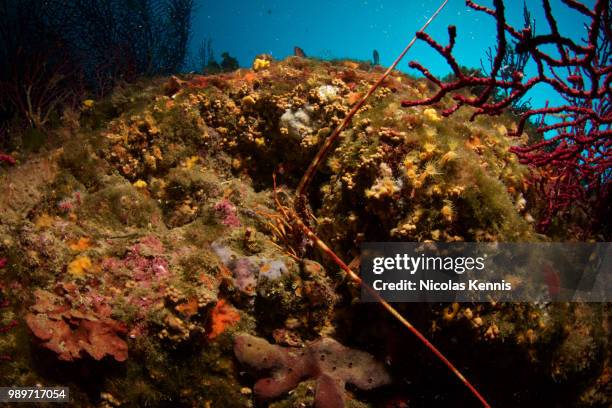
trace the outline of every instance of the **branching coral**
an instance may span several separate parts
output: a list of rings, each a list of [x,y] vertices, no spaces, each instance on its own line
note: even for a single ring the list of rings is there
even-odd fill
[[[69,3],[62,0],[49,1],[1,2],[0,7],[0,32],[12,34],[0,36],[0,108],[3,120],[15,115],[27,121],[29,125],[38,128],[48,125],[54,115],[66,105],[77,107],[87,91],[100,95],[110,91],[115,84],[122,81],[132,81],[140,76],[175,72],[185,59],[194,2],[190,0],[173,0],[167,1],[149,0],[144,3]]]
[[[310,343],[304,348],[285,348],[271,344],[264,339],[247,334],[240,334],[235,338],[234,351],[239,361],[260,370],[272,370],[272,376],[258,380],[254,388],[255,394],[262,399],[270,399],[278,397],[292,390],[302,381],[311,378],[316,379],[315,404],[316,408],[340,408],[345,406],[345,385],[349,383],[364,391],[388,384],[391,380],[383,365],[376,361],[370,354],[346,347],[331,338],[322,338]]]
[[[18,52],[14,55],[8,57],[13,59],[11,66],[0,74],[0,87],[1,91],[0,104],[4,109],[13,110],[33,128],[41,129],[47,126],[52,117],[63,106],[74,106],[83,93],[78,76],[79,70],[72,65],[73,62],[63,49],[56,49],[57,56],[52,54],[48,51],[34,52]],[[0,20],[0,26],[4,21]]]
[[[409,64],[440,88],[432,97],[401,102],[404,107],[437,104],[448,94],[463,89],[476,90],[476,95],[453,94],[454,105],[442,111],[442,116],[449,116],[463,106],[475,107],[472,119],[480,115],[499,115],[537,85],[545,84],[551,87],[565,100],[565,104],[528,110],[521,115],[518,126],[510,135],[521,135],[528,119],[540,115],[538,132],[556,132],[554,136],[528,146],[517,146],[512,148],[522,163],[542,169],[539,185],[549,202],[539,225],[547,228],[555,214],[567,212],[571,204],[581,206],[595,221],[609,209],[605,203],[610,199],[612,157],[610,153],[612,113],[612,71],[608,61],[612,52],[611,37],[610,4],[608,0],[598,0],[592,9],[577,1],[565,0],[566,5],[589,19],[584,44],[577,43],[571,38],[561,35],[548,0],[542,2],[551,33],[537,35],[529,24],[521,31],[507,24],[503,0],[495,0],[493,10],[468,0],[466,4],[473,9],[490,15],[496,20],[497,34],[496,54],[492,59],[491,71],[488,76],[479,76],[464,72],[453,54],[457,31],[455,26],[448,26],[449,44],[445,47],[424,32],[417,33],[418,38],[425,42],[441,55],[453,71],[454,79],[446,83],[433,76],[426,67],[414,61]],[[503,64],[508,53],[508,34],[515,42],[516,52],[532,60],[537,68],[537,74],[527,79],[521,70],[502,74]],[[551,125],[543,122],[546,115],[555,117]]]

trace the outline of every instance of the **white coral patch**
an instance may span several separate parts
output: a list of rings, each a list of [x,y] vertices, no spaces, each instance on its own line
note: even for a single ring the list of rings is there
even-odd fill
[[[339,89],[337,87],[330,85],[323,85],[317,88],[317,95],[320,101],[325,102],[323,103],[328,103],[336,99],[337,98]]]
[[[307,135],[312,133],[312,129],[310,125],[311,120],[308,112],[304,109],[301,108],[295,111],[288,109],[284,112],[280,119],[280,127],[288,129],[290,135],[297,139],[302,139]]]

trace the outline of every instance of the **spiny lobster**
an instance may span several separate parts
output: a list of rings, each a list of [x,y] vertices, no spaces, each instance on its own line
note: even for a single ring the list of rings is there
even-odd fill
[[[278,198],[276,180],[274,175],[274,196],[276,205],[283,218],[283,226],[289,226],[305,236],[326,256],[346,273],[348,277],[369,292],[378,300],[382,307],[396,319],[414,335],[445,365],[450,369],[481,403],[485,407],[489,407],[489,404],[481,394],[441,352],[414,326],[390,304],[380,297],[376,291],[364,283],[357,273],[348,265],[306,225],[303,219],[307,213],[307,191],[312,179],[318,168],[332,148],[339,135],[348,125],[356,113],[396,67],[417,40],[416,34],[393,63],[370,88],[366,94],[355,104],[343,120],[325,141],[305,172],[298,185],[292,208],[281,204]],[[440,6],[418,32],[423,32],[447,4],[448,0],[444,0]]]

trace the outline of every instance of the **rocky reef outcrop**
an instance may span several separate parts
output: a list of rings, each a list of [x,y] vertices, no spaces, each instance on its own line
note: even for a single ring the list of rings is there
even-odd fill
[[[435,367],[434,359],[375,304],[359,304],[359,289],[303,235],[281,209],[291,205],[296,184],[321,144],[381,73],[381,68],[354,61],[323,61],[294,57],[218,75],[147,79],[117,88],[111,96],[66,113],[52,131],[48,150],[11,152],[17,162],[0,168],[0,259],[6,259],[0,273],[0,328],[18,322],[0,336],[0,385],[63,384],[71,386],[71,398],[80,406],[352,406],[394,406],[444,404],[464,396],[451,376]],[[359,111],[314,179],[307,204],[303,203],[304,222],[347,262],[356,257],[362,241],[535,241],[552,239],[534,232],[533,223],[542,207],[527,181],[529,172],[508,150],[527,139],[506,137],[515,120],[510,114],[469,122],[469,112],[458,111],[451,119],[439,115],[452,102],[446,98],[433,107],[402,108],[399,101],[431,94],[427,83],[394,71]],[[585,406],[604,406],[609,394],[608,305],[521,304],[403,305],[397,307],[453,360],[468,370],[483,393],[498,406],[533,403],[545,392],[552,403],[567,401]],[[519,382],[498,374],[483,356],[496,357]],[[268,372],[256,383],[249,368]],[[524,391],[526,382],[540,391]]]

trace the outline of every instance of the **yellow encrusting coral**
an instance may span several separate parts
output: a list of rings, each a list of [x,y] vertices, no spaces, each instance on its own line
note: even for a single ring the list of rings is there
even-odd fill
[[[147,183],[143,180],[139,179],[133,183],[133,186],[138,189],[143,189],[147,188]]]
[[[253,62],[252,69],[256,72],[266,69],[270,66],[270,61],[266,59],[258,58],[256,58]]]
[[[436,122],[440,122],[442,119],[434,108],[427,108],[423,110],[423,114],[425,117],[427,121],[435,123]]]
[[[91,260],[88,256],[79,256],[69,263],[67,270],[69,274],[76,278],[83,278],[86,274],[92,270],[93,264]]]

